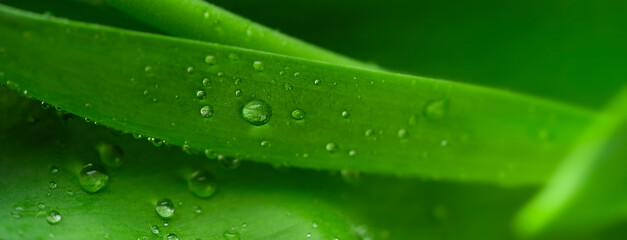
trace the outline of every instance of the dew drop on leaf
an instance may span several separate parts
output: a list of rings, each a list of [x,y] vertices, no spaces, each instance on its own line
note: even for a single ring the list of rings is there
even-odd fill
[[[175,234],[171,233],[167,235],[166,239],[169,240],[179,240],[178,236]]]
[[[296,120],[301,120],[305,119],[305,115],[306,113],[302,110],[300,109],[296,109],[291,112],[291,117]]]
[[[337,144],[333,142],[330,142],[326,144],[325,148],[327,152],[334,153],[336,152],[338,147],[337,148]]]
[[[44,109],[49,109],[51,106],[48,104],[42,101],[41,103],[41,107]]]
[[[194,68],[191,66],[190,65],[187,69],[188,74],[189,73],[193,73],[194,72]]]
[[[150,229],[153,234],[158,235],[160,232],[160,230],[158,226],[156,225],[152,225]]]
[[[226,169],[233,169],[237,168],[240,164],[241,159],[234,157],[229,157],[221,154],[217,156],[217,160],[221,167],[225,168]]]
[[[207,198],[212,196],[215,192],[217,188],[217,181],[214,176],[209,172],[204,170],[200,170],[193,173],[189,179],[188,186],[191,192],[198,197],[203,198]]]
[[[61,221],[62,217],[60,213],[57,211],[51,211],[46,217],[47,222],[52,225],[57,224]]]
[[[406,129],[402,128],[403,129],[399,129],[397,133],[398,137],[401,138],[406,138],[408,135],[408,133]]]
[[[239,233],[238,233],[234,231],[228,230],[223,233],[224,240],[239,240],[240,238]]]
[[[90,193],[94,193],[105,187],[109,177],[105,172],[103,168],[97,165],[90,163],[83,167],[80,173],[79,177],[79,181],[81,186],[83,190]]]
[[[432,120],[439,120],[443,118],[446,114],[447,109],[448,105],[446,101],[442,100],[436,100],[438,101],[433,101],[426,104],[424,111],[424,115],[427,119]]]
[[[196,97],[199,99],[201,99],[201,100],[206,98],[207,94],[206,91],[202,90],[198,90],[196,93]]]
[[[345,119],[350,117],[350,115],[348,111],[343,111],[341,114],[342,118],[346,118]]]
[[[206,157],[209,159],[213,160],[217,158],[218,157],[218,153],[215,150],[211,149],[206,149],[204,152]]]
[[[174,213],[174,205],[170,199],[165,198],[158,201],[155,208],[156,211],[159,216],[165,219],[167,219],[172,217]]]
[[[241,117],[247,122],[255,126],[260,126],[265,124],[269,121],[272,114],[271,108],[268,104],[263,101],[256,99],[254,99],[243,105],[241,109]]]
[[[254,61],[253,64],[253,69],[258,72],[263,72],[264,70],[264,66],[263,62],[259,61]]]
[[[314,84],[316,85],[320,85],[321,81],[319,79],[315,79],[317,80],[314,80]]]
[[[204,59],[205,63],[206,63],[210,65],[214,65],[216,62],[215,57],[212,55],[208,55],[205,57],[205,61]]]
[[[203,86],[208,87],[211,85],[211,82],[209,78],[204,78],[202,82]]]
[[[97,151],[98,151],[101,162],[105,165],[109,167],[119,167],[122,163],[122,151],[118,146],[111,144],[105,143],[101,143],[96,146]]]
[[[49,189],[52,190],[56,189],[58,185],[53,181],[52,180],[49,184]]]
[[[213,107],[209,105],[208,105],[201,107],[200,112],[201,116],[205,118],[209,118],[213,116]]]
[[[235,92],[235,95],[236,97],[240,97],[242,94],[242,90],[241,89],[237,89]]]

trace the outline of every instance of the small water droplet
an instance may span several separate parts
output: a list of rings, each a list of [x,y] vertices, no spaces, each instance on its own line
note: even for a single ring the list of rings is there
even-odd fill
[[[179,240],[178,236],[175,234],[171,233],[167,235],[166,239],[169,240]]]
[[[335,153],[336,152],[338,147],[337,148],[337,144],[333,142],[330,142],[325,145],[325,147],[326,151],[331,153]]]
[[[155,209],[158,215],[163,218],[167,219],[172,217],[174,213],[174,205],[170,199],[164,198],[157,202]]]
[[[238,89],[235,91],[235,96],[238,97],[240,97],[242,94],[242,90]]]
[[[80,173],[79,177],[79,181],[81,186],[83,190],[90,193],[94,193],[100,190],[105,187],[109,177],[105,172],[103,168],[97,165],[90,163],[83,167]]]
[[[267,147],[271,144],[267,141],[263,141],[260,143],[261,147]]]
[[[204,78],[202,81],[203,86],[208,87],[211,85],[211,82],[209,78]]]
[[[292,75],[297,78],[301,76],[301,73],[300,72],[296,72]]]
[[[348,111],[343,111],[341,114],[342,117],[345,118],[345,119],[350,117],[350,115]]]
[[[354,150],[350,150],[348,154],[349,154],[350,157],[353,157],[358,153]]]
[[[200,170],[194,172],[188,182],[188,186],[191,192],[198,197],[203,198],[207,198],[212,196],[215,192],[217,188],[217,181],[214,176],[209,172],[204,170]]]
[[[285,75],[285,71],[280,71],[279,74],[281,76]]]
[[[202,210],[200,206],[197,206],[195,210],[194,209],[195,213],[199,214],[202,213]]]
[[[239,85],[241,83],[241,79],[238,78],[234,80],[234,85]]]
[[[240,159],[238,158],[225,156],[225,155],[220,154],[217,156],[217,160],[220,165],[221,166],[226,169],[233,169],[237,168],[240,164]]]
[[[425,107],[424,112],[425,117],[430,120],[439,120],[443,118],[446,114],[447,109],[448,105],[446,101],[442,100],[436,100],[438,101],[433,101],[428,103]]]
[[[191,66],[190,65],[187,69],[188,74],[189,73],[193,73],[194,72],[194,68]]]
[[[264,64],[260,61],[254,61],[253,64],[253,69],[258,72],[263,72],[264,70]]]
[[[194,152],[190,145],[189,141],[185,141],[181,148],[182,151],[189,155],[193,154]]]
[[[45,209],[45,207],[46,207],[44,203],[38,203],[38,208],[41,209]]]
[[[204,152],[206,157],[209,159],[213,160],[217,158],[218,157],[218,153],[215,150],[211,149],[206,149]]]
[[[213,116],[213,107],[209,105],[208,105],[201,107],[200,112],[201,116],[205,118],[209,118]]]
[[[315,80],[314,81],[315,86],[316,85],[320,85],[321,81],[322,80],[317,79]]]
[[[58,185],[53,181],[49,183],[49,189],[52,190],[56,189]]]
[[[153,234],[158,235],[160,232],[160,230],[158,226],[156,225],[152,225],[150,229]]]
[[[263,101],[256,99],[254,99],[245,104],[241,109],[241,117],[247,122],[255,126],[259,126],[264,125],[269,121],[272,114],[271,108],[268,104]]]
[[[291,112],[291,117],[296,120],[301,120],[305,119],[306,114],[305,111],[304,111],[300,109],[296,109]]]
[[[96,146],[96,148],[99,154],[101,162],[105,165],[109,167],[119,167],[122,163],[122,151],[118,146],[111,144],[105,143],[101,143]]]
[[[165,142],[166,141],[162,140],[152,137],[150,137],[146,139],[153,144],[153,146],[159,147],[163,145]]]
[[[132,136],[134,139],[140,139],[144,137],[140,134],[133,133]]]
[[[51,106],[48,104],[42,101],[41,103],[41,107],[44,109],[49,109]]]
[[[406,138],[408,135],[408,133],[406,129],[402,128],[403,129],[399,129],[397,133],[398,137],[401,138]]]
[[[46,217],[47,222],[52,225],[57,224],[61,221],[62,217],[60,213],[57,211],[51,211]]]
[[[215,57],[212,55],[207,55],[204,60],[206,61],[204,62],[210,65],[214,65],[216,62]]]
[[[147,72],[149,72],[153,69],[152,68],[151,66],[147,66],[143,69]]]
[[[54,174],[58,173],[59,170],[58,167],[54,166],[51,166],[50,171],[53,175]]]
[[[218,72],[217,75],[218,77],[222,78],[224,75],[224,73],[222,72]]]
[[[293,86],[290,84],[289,83],[285,83],[284,85],[284,89],[288,91],[293,89]]]
[[[311,233],[307,233],[306,236],[308,238],[309,238],[313,235]]]
[[[234,231],[228,230],[223,233],[224,240],[239,240],[240,238],[239,233],[238,233]]]
[[[196,93],[196,97],[199,99],[201,99],[201,100],[206,98],[207,94],[206,91],[202,90],[198,90]]]
[[[448,146],[448,141],[446,140],[442,140],[441,142],[441,146],[444,147]]]
[[[74,195],[74,192],[71,190],[67,190],[66,194],[67,192],[67,195],[72,196]]]
[[[318,226],[318,225],[315,221],[312,225],[313,228],[317,228]]]

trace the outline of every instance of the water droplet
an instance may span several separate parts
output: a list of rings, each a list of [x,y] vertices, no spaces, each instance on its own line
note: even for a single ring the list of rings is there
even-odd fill
[[[322,80],[317,79],[315,80],[314,81],[315,86],[316,85],[320,85],[321,81]]]
[[[193,154],[194,152],[190,145],[189,141],[184,141],[184,143],[182,147],[181,148],[182,151],[189,155]]]
[[[151,142],[153,145],[154,146],[159,147],[161,146],[166,142],[164,141],[156,138],[150,137],[146,139]]]
[[[134,139],[140,139],[144,137],[140,134],[133,133],[132,136]]]
[[[49,189],[52,190],[56,189],[58,185],[53,181],[49,183]]]
[[[202,82],[203,86],[208,87],[211,85],[211,82],[209,78],[204,78]]]
[[[228,230],[223,233],[224,240],[239,240],[240,238],[239,233],[232,231]]]
[[[218,72],[217,75],[218,77],[222,78],[224,75],[224,73],[222,72]]]
[[[201,107],[200,112],[201,116],[205,118],[209,118],[213,116],[213,107],[209,105],[208,105]]]
[[[428,103],[425,107],[424,112],[425,117],[430,120],[439,120],[441,119],[445,116],[448,105],[446,101],[442,100],[436,100],[438,101],[433,101]]]
[[[214,65],[216,62],[215,57],[212,55],[207,55],[205,58],[205,62],[210,65]]]
[[[402,128],[403,129],[399,129],[397,133],[398,137],[401,138],[406,138],[408,135],[408,133],[406,129]]]
[[[317,228],[318,226],[318,225],[315,221],[312,225],[313,228]]]
[[[194,209],[195,213],[199,214],[203,211],[202,210],[200,206],[197,206],[195,210]]]
[[[44,109],[48,109],[52,106],[42,101],[41,103],[41,107]]]
[[[271,144],[267,141],[263,141],[260,143],[261,147],[267,147]]]
[[[38,208],[40,209],[44,209],[46,207],[44,203],[38,203]]]
[[[153,234],[158,235],[160,232],[160,230],[158,226],[156,225],[152,225],[150,229]]]
[[[194,72],[194,68],[191,66],[190,65],[187,69],[188,74],[189,73],[193,73]]]
[[[207,94],[206,91],[202,90],[198,90],[196,93],[196,97],[199,99],[201,99],[201,100],[206,98]]]
[[[179,240],[178,236],[175,234],[171,233],[167,235],[166,239],[169,240]]]
[[[285,75],[285,71],[280,71],[279,74],[281,76]]]
[[[53,175],[54,174],[58,173],[59,170],[58,167],[54,166],[51,166],[50,171]]]
[[[446,140],[442,140],[441,142],[441,146],[446,147],[448,145],[448,141]]]
[[[296,120],[301,120],[305,119],[305,117],[306,113],[302,110],[300,109],[296,109],[291,112],[291,117]]]
[[[97,144],[96,148],[99,154],[101,162],[105,165],[109,167],[119,167],[122,163],[122,150],[117,146],[112,144],[102,143],[98,145]]]
[[[245,104],[241,109],[241,117],[247,122],[255,126],[259,126],[264,125],[269,121],[272,114],[271,107],[266,103],[260,100],[254,99]]]
[[[300,72],[296,72],[292,75],[297,78],[301,76],[301,73]]]
[[[284,85],[284,89],[288,91],[293,89],[293,86],[290,84],[289,83],[285,83]]]
[[[240,164],[240,159],[238,158],[232,157],[228,157],[224,155],[220,154],[217,156],[217,160],[220,165],[221,166],[226,169],[233,169],[237,168]]]
[[[239,85],[241,83],[241,79],[238,78],[234,80],[234,85]]]
[[[60,213],[56,211],[51,211],[46,217],[47,222],[52,225],[57,224],[61,221],[62,217]]]
[[[349,118],[350,116],[349,112],[347,111],[343,111],[341,114],[342,117],[345,118]]]
[[[242,94],[242,90],[238,89],[235,91],[235,96],[238,97],[240,97]]]
[[[74,195],[74,192],[71,190],[67,190],[66,194],[67,192],[67,195],[72,196]]]
[[[153,69],[152,68],[151,66],[147,66],[143,69],[147,72],[149,72]]]
[[[217,188],[217,181],[214,176],[209,172],[204,170],[200,170],[193,173],[189,179],[188,186],[191,192],[198,197],[203,198],[207,198],[213,195]]]
[[[354,150],[350,150],[348,154],[349,154],[350,157],[353,157],[358,153]]]
[[[155,209],[158,215],[163,218],[167,219],[172,217],[174,213],[174,205],[170,199],[164,198],[157,202]]]
[[[218,153],[214,150],[210,149],[206,149],[204,152],[206,157],[207,157],[207,158],[212,160],[217,158],[218,157]]]
[[[331,153],[335,153],[336,152],[338,147],[337,148],[337,144],[333,142],[328,142],[330,143],[327,143],[325,147],[326,151],[327,151]]]
[[[103,168],[97,165],[90,163],[83,167],[80,173],[79,177],[79,181],[81,186],[83,190],[90,193],[94,193],[105,187],[109,177],[105,172]]]
[[[254,61],[253,64],[253,69],[258,72],[263,72],[264,70],[264,64],[260,61]]]

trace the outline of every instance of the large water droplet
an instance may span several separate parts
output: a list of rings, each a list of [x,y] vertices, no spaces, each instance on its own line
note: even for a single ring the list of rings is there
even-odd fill
[[[191,192],[195,195],[202,198],[207,198],[213,195],[217,188],[217,181],[214,176],[210,172],[203,170],[198,171],[194,172],[189,180],[188,185]]]
[[[47,222],[52,225],[57,224],[61,221],[62,217],[60,213],[56,211],[51,211],[46,217]]]
[[[200,112],[201,116],[205,118],[209,118],[213,116],[213,107],[209,105],[208,105],[201,107]]]
[[[428,103],[425,107],[424,112],[425,117],[430,120],[439,120],[443,118],[446,114],[447,109],[448,105],[446,101],[442,100],[436,100],[438,101],[433,101]]]
[[[80,173],[79,177],[79,181],[81,186],[83,190],[90,193],[94,193],[105,187],[109,177],[105,172],[103,168],[97,165],[90,163],[83,167]]]
[[[155,209],[159,216],[165,219],[171,218],[173,216],[174,212],[174,205],[172,201],[170,199],[164,198],[157,202]]]
[[[118,146],[111,144],[106,143],[102,143],[98,145],[97,144],[96,148],[99,154],[101,162],[105,165],[109,167],[119,167],[122,163],[121,159],[122,155],[122,151]]]
[[[260,100],[254,99],[245,104],[241,109],[241,117],[247,122],[255,126],[260,126],[265,124],[269,121],[272,114],[271,107],[265,102]]]
[[[305,115],[306,115],[305,111],[304,111],[300,109],[296,109],[291,112],[291,117],[296,120],[301,120],[305,119]]]
[[[264,64],[260,61],[254,61],[253,64],[253,68],[255,71],[262,72],[264,71]]]
[[[326,151],[327,151],[331,153],[335,153],[336,152],[338,147],[337,148],[337,144],[333,142],[328,142],[330,143],[327,143],[325,147]]]

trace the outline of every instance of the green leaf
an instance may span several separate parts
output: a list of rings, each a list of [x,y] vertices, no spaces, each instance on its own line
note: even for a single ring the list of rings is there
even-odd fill
[[[518,217],[517,222],[518,231],[525,235],[553,234],[565,232],[574,235],[598,229],[623,220],[627,217],[627,195],[624,190],[627,179],[625,172],[627,168],[627,104],[627,89],[626,87],[605,112],[597,117],[594,123],[579,140],[579,144],[563,163],[542,192],[522,210]]]
[[[445,81],[364,70],[237,48],[42,17],[2,6],[0,13],[0,29],[5,35],[0,41],[1,80],[9,87],[83,117],[114,128],[201,150],[212,149],[222,154],[254,161],[321,169],[344,169],[378,173],[514,184],[540,183],[545,181],[556,165],[570,148],[579,131],[590,123],[592,114],[584,110],[515,94]],[[254,99],[269,104],[268,123],[262,126],[250,124],[242,118],[242,107]],[[294,119],[291,114],[295,109],[306,112],[304,120]]]
[[[147,0],[106,0],[107,3],[157,28],[174,35],[187,38],[258,50],[323,61],[332,63],[369,68],[373,67],[309,44],[256,23],[201,0],[190,0],[186,1],[170,0],[153,1]]]

